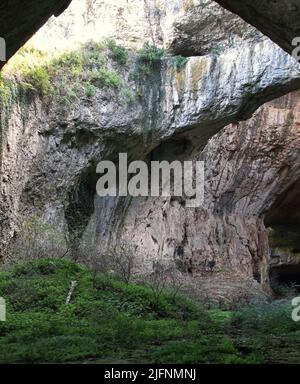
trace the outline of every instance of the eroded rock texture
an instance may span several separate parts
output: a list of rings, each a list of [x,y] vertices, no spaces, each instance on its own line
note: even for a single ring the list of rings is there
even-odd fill
[[[298,0],[246,0],[242,1],[236,0],[216,0],[220,5],[237,14],[249,23],[256,27],[264,34],[268,36],[288,52],[291,53],[295,47],[292,44],[293,39],[300,36],[300,28],[299,24],[300,12],[300,4]]]
[[[83,97],[69,108],[56,103],[47,104],[36,94],[26,98],[13,92],[6,108],[1,108],[1,199],[0,204],[1,224],[1,252],[3,256],[18,236],[20,224],[34,213],[54,225],[68,236],[79,233],[82,244],[87,241],[96,248],[95,259],[119,241],[125,240],[134,245],[138,257],[140,272],[150,273],[155,262],[175,261],[184,278],[191,279],[198,287],[198,291],[219,303],[265,297],[263,291],[269,294],[269,245],[264,217],[275,215],[281,197],[290,188],[292,197],[299,177],[298,129],[299,93],[294,93],[263,106],[251,117],[254,111],[264,103],[298,88],[300,84],[299,65],[275,44],[236,17],[209,1],[187,2],[164,2],[160,14],[153,11],[160,3],[145,1],[139,11],[143,15],[133,32],[124,22],[129,14],[134,14],[137,8],[118,8],[115,3],[94,2],[95,8],[87,8],[89,12],[95,11],[97,17],[89,19],[95,22],[104,4],[114,17],[116,12],[124,19],[117,36],[120,41],[131,37],[131,43],[143,43],[151,30],[160,31],[160,45],[168,48],[170,52],[203,55],[190,57],[182,68],[176,70],[171,57],[165,57],[159,66],[144,78],[142,86],[138,85],[130,75],[134,67],[135,53],[130,53],[130,66],[121,69],[122,85],[139,94],[130,104],[122,96],[122,92],[106,88],[97,91],[94,97]],[[195,209],[186,209],[184,199],[126,199],[114,198],[100,199],[95,196],[96,166],[100,160],[117,160],[119,152],[127,152],[130,160],[138,159],[167,160],[203,159],[206,164],[206,195],[204,207]],[[41,32],[40,40],[49,42],[56,33],[71,34],[77,24],[72,6],[62,18],[52,22]],[[212,13],[220,22],[216,23],[213,43],[206,37],[212,33]],[[149,34],[155,44],[158,40],[158,32]],[[190,16],[195,10],[195,17],[188,23]],[[219,46],[218,52],[212,51],[215,45]],[[65,16],[67,29],[62,28]],[[197,38],[188,40],[189,33]],[[201,23],[201,33],[196,33]]]
[[[68,13],[69,17],[67,24],[61,25],[60,21],[54,22],[58,26],[64,27],[67,38],[72,40],[72,36],[89,35],[97,32],[100,37],[104,30],[132,43],[140,42],[141,37],[146,35],[156,43],[165,43],[175,52],[182,52],[188,55],[201,54],[211,48],[211,36],[220,49],[228,44],[215,31],[221,22],[223,28],[230,32],[228,37],[230,45],[233,39],[240,39],[244,34],[242,21],[235,18],[228,12],[221,8],[216,7],[210,0],[199,0],[185,1],[181,0],[171,1],[162,1],[138,0],[131,5],[124,1],[96,2],[74,0]],[[299,23],[300,10],[298,0],[274,1],[269,0],[255,1],[219,0],[219,4],[237,14],[271,38],[284,49],[291,53],[293,48],[291,44],[294,37],[300,36]],[[16,0],[4,3],[0,6],[1,23],[0,36],[6,39],[7,45],[7,58],[11,57],[52,15],[57,16],[65,10],[71,2],[70,0],[35,1],[27,2],[25,8],[20,0]],[[91,17],[95,19],[96,15],[101,27],[99,32],[94,22],[87,24]],[[77,32],[69,33],[76,18]],[[257,33],[252,29],[247,30],[248,37]],[[195,28],[191,20],[198,22],[200,28]],[[58,31],[53,29],[54,34]]]
[[[300,141],[299,128],[300,94],[296,92],[267,104],[260,108],[250,120],[226,127],[217,135],[212,138],[204,149],[195,157],[206,162],[206,191],[204,207],[196,209],[186,208],[184,201],[173,198],[169,199],[138,199],[127,204],[120,200],[121,214],[114,201],[96,199],[95,212],[90,228],[89,236],[99,239],[101,246],[112,243],[119,238],[126,238],[136,244],[145,268],[151,270],[153,262],[156,258],[162,262],[166,260],[175,260],[179,266],[185,264],[189,272],[197,277],[202,291],[226,301],[227,295],[241,299],[245,293],[243,289],[237,289],[238,281],[248,282],[248,292],[256,292],[253,280],[260,284],[267,290],[269,283],[269,257],[270,253],[266,225],[273,226],[265,217],[278,212],[276,201],[289,190],[293,190],[300,177],[299,148]],[[286,215],[296,215],[294,210],[286,210]],[[213,265],[213,272],[209,270],[209,265]],[[231,282],[235,287],[233,293]],[[106,222],[101,221],[106,216]]]
[[[40,30],[35,43],[39,48],[43,48],[46,44],[49,49],[68,47],[74,47],[80,43],[90,40],[113,37],[121,44],[133,48],[141,48],[144,42],[148,41],[157,46],[163,47],[174,54],[182,54],[186,56],[197,56],[212,53],[220,53],[227,49],[241,44],[245,41],[257,41],[265,38],[260,32],[235,15],[210,0],[139,0],[132,2],[121,0],[102,1],[98,0],[92,1],[73,0],[71,4],[62,17],[51,19],[44,28]],[[58,34],[64,38],[57,39]]]

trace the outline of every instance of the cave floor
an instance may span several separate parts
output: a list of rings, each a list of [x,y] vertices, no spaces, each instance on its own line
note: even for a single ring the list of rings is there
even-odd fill
[[[161,292],[147,286],[127,284],[111,274],[96,274],[84,267],[66,260],[48,259],[18,264],[0,273],[0,296],[5,298],[7,305],[7,318],[5,322],[0,322],[0,363],[72,363],[93,364],[116,363],[220,363],[224,364],[271,363],[300,363],[300,323],[292,320],[292,308],[290,299],[245,306],[233,311],[226,311],[218,309],[208,310],[186,296],[166,290]],[[65,303],[72,281],[76,281],[77,285],[69,304]]]

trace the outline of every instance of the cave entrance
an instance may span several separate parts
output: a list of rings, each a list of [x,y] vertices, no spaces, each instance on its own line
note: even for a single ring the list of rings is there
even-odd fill
[[[270,257],[270,279],[271,287],[274,289],[280,286],[290,287],[295,289],[300,293],[300,179],[285,192],[280,196],[267,213],[265,218],[265,222],[269,235]]]
[[[288,287],[292,287],[299,292],[300,292],[300,265],[283,265],[281,266],[277,266],[271,267],[270,271],[271,285],[283,285]]]

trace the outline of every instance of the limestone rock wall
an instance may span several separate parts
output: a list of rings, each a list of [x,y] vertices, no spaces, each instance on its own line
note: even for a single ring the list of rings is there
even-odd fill
[[[67,10],[58,18],[52,17],[45,26],[41,29],[33,40],[33,44],[40,49],[62,49],[69,48],[73,49],[79,44],[91,40],[99,40],[105,38],[112,37],[125,46],[136,49],[141,48],[145,42],[149,42],[157,46],[165,48],[173,54],[182,54],[186,56],[195,56],[204,55],[214,52],[221,52],[235,45],[239,45],[245,41],[260,41],[264,36],[254,28],[220,6],[216,3],[210,0],[139,0],[132,2],[125,0],[112,0],[108,1],[94,0],[73,0]]]
[[[75,0],[72,5],[58,20],[52,20],[34,39],[42,45],[63,42],[57,49],[65,48],[71,43],[75,45],[88,38],[91,31],[100,38],[104,17],[118,41],[127,41],[130,47],[138,47],[148,40],[169,50],[169,54],[181,53],[192,55],[181,69],[175,69],[170,56],[165,57],[158,68],[143,79],[142,94],[129,104],[122,99],[122,90],[99,89],[92,98],[84,97],[67,108],[58,104],[46,104],[37,94],[25,98],[16,93],[1,111],[1,142],[0,219],[1,255],[5,254],[17,237],[21,222],[35,213],[70,236],[76,228],[79,218],[82,242],[88,241],[97,248],[96,258],[119,241],[126,240],[135,246],[142,272],[150,273],[156,260],[176,262],[179,270],[184,265],[184,275],[192,278],[208,296],[215,296],[217,291],[226,300],[234,295],[250,297],[255,292],[268,292],[269,245],[264,217],[273,212],[279,198],[299,180],[299,93],[293,93],[264,105],[269,101],[300,87],[300,67],[290,56],[239,19],[209,1],[148,2],[138,1],[127,7],[124,2],[79,2]],[[150,157],[161,160],[180,155],[181,160],[195,158],[206,162],[206,194],[204,207],[196,209],[186,209],[184,200],[148,198],[124,199],[114,198],[100,199],[95,196],[96,166],[100,160],[116,160],[118,152],[128,152],[130,159],[143,159]],[[139,87],[131,76],[136,56],[132,50],[129,65],[121,70],[122,84],[136,93]],[[221,22],[213,28],[212,15]],[[130,24],[126,23],[130,15],[134,19]],[[207,39],[212,32],[215,27],[212,40]]]
[[[299,122],[300,100],[299,91],[264,105],[258,110],[250,120],[228,126],[210,140],[204,149],[195,157],[205,161],[206,167],[205,202],[202,208],[186,208],[184,202],[177,199],[150,198],[131,201],[128,205],[122,202],[123,214],[115,208],[116,203],[112,204],[96,199],[94,216],[90,224],[89,235],[101,244],[112,244],[122,237],[136,244],[144,269],[151,270],[154,259],[162,262],[175,261],[180,264],[185,263],[189,272],[195,276],[200,276],[200,281],[206,282],[213,277],[207,270],[208,261],[214,262],[213,275],[216,279],[215,284],[219,284],[227,277],[255,280],[267,290],[269,279],[268,271],[270,252],[265,217],[273,208],[278,196],[283,195],[300,177],[299,143],[300,137]],[[102,223],[102,217],[108,217],[107,224]]]
[[[246,45],[243,51],[235,48],[219,56],[192,57],[179,72],[173,67],[171,58],[162,62],[161,68],[145,80],[142,99],[138,99],[130,106],[120,99],[118,92],[106,89],[98,91],[93,99],[84,98],[70,108],[65,108],[58,105],[44,106],[39,98],[32,97],[27,100],[15,98],[11,100],[11,108],[2,111],[1,171],[2,221],[14,222],[13,218],[18,214],[20,200],[27,206],[39,206],[41,210],[54,202],[55,207],[61,207],[60,217],[69,203],[70,195],[85,176],[91,172],[95,174],[95,165],[100,159],[113,158],[120,151],[126,151],[137,159],[143,158],[162,143],[177,136],[187,143],[187,152],[192,152],[205,145],[207,140],[227,124],[248,117],[263,101],[273,97],[285,89],[296,87],[300,81],[300,73],[298,68],[290,57],[267,41]],[[123,71],[123,81],[135,91],[136,83],[129,80],[130,69]],[[4,245],[14,232],[3,224],[2,241]]]
[[[300,16],[300,6],[298,0],[283,0],[279,1],[265,0],[246,0],[242,1],[236,0],[217,0],[216,2],[233,12],[241,16],[245,20],[256,27],[263,33],[271,38],[284,49],[288,52],[291,53],[294,48],[292,44],[293,39],[300,36],[299,18]]]

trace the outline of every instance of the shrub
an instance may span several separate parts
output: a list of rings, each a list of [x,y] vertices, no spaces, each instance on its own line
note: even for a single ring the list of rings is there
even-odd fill
[[[85,93],[88,98],[91,98],[95,96],[97,92],[97,88],[93,85],[91,84],[87,84],[87,85],[85,89]]]
[[[126,65],[126,64],[128,60],[128,53],[126,49],[126,48],[116,44],[115,40],[111,39],[107,40],[107,46],[110,51],[109,56],[114,60],[120,65]]]
[[[121,79],[119,74],[117,71],[106,69],[108,68],[100,68],[99,70],[95,70],[92,72],[91,79],[91,83],[95,86],[100,88],[105,87],[119,88],[121,83]]]
[[[142,62],[154,64],[161,60],[165,52],[165,50],[152,45],[148,42],[146,42],[141,50],[138,51],[138,60]]]
[[[297,290],[296,284],[293,284],[289,285],[281,283],[277,281],[276,277],[272,277],[270,282],[271,286],[271,287],[273,291],[277,297],[286,298],[292,298],[296,297],[298,293]]]
[[[121,98],[121,100],[129,105],[133,104],[136,100],[136,94],[127,86],[124,87],[123,86],[120,94]]]
[[[172,63],[174,67],[177,71],[179,71],[185,66],[188,61],[188,58],[180,55],[172,58]]]
[[[13,84],[13,83],[11,80],[3,78],[2,74],[0,72],[0,100],[1,106],[7,105],[8,101],[9,102],[11,95],[11,91]]]
[[[161,60],[165,52],[165,50],[157,47],[147,42],[147,43],[144,44],[143,48],[138,51],[138,57],[137,59],[140,72],[142,72],[148,74],[154,69],[157,67]]]
[[[129,284],[133,276],[134,272],[134,268],[136,268],[136,256],[134,248],[128,243],[123,242],[123,243],[113,249],[110,253],[109,258],[111,261],[111,266],[112,270],[116,273],[119,278],[127,284]]]
[[[36,91],[40,93],[40,95],[45,97],[49,96],[52,90],[52,87],[49,72],[47,68],[45,67],[37,67],[28,71],[25,75],[25,82],[26,82],[31,85]]]
[[[275,301],[271,304],[257,305],[244,308],[244,309],[234,314],[232,321],[232,325],[236,327],[242,327],[246,331],[255,332],[260,332],[264,334],[271,331],[274,334],[278,335],[290,332],[299,329],[299,325],[293,321],[291,316],[292,312],[292,307],[290,302]]]
[[[50,62],[48,69],[55,75],[59,73],[60,71],[64,71],[67,69],[69,76],[77,78],[78,77],[82,74],[84,63],[84,57],[82,53],[82,51],[69,51],[62,53],[59,57]]]
[[[24,48],[16,55],[5,69],[5,78],[12,78],[26,91],[34,90],[48,101],[53,100],[62,104],[69,105],[79,100],[82,96],[93,97],[96,92],[95,87],[101,88],[104,87],[119,88],[121,81],[120,74],[116,71],[110,70],[107,66],[105,57],[103,53],[104,46],[97,43],[89,42],[77,50],[64,52],[56,57],[51,56],[32,48]],[[127,54],[118,45],[112,44],[111,46],[115,60],[123,63]],[[0,80],[0,98],[4,100],[8,97],[7,89],[3,86],[4,82]]]

